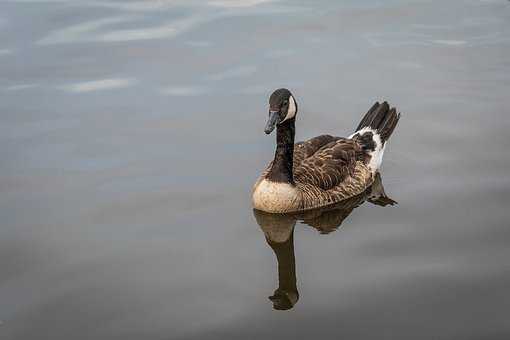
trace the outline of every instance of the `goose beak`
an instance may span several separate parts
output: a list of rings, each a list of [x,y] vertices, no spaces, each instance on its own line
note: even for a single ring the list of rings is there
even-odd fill
[[[278,121],[279,117],[279,111],[269,111],[269,117],[266,125],[264,130],[266,134],[270,134],[274,129]]]

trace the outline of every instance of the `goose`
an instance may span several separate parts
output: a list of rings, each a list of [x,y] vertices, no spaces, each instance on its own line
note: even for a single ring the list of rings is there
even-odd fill
[[[276,127],[276,149],[274,159],[261,174],[252,189],[252,204],[255,209],[270,213],[282,213],[299,212],[331,205],[362,193],[372,184],[381,165],[386,144],[400,118],[400,114],[385,101],[382,103],[376,102],[367,112],[352,135],[346,138],[327,135],[321,135],[302,142],[294,143],[295,133],[295,124],[298,107],[294,96],[287,88],[281,88],[274,91],[269,98],[269,116],[264,132],[269,135]]]

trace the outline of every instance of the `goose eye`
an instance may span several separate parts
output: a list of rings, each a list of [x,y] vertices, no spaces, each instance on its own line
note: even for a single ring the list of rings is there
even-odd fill
[[[288,104],[288,102],[286,99],[283,103],[283,107],[284,106]]]

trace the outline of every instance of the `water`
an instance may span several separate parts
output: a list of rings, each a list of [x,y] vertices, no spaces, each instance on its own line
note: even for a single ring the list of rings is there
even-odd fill
[[[0,6],[0,339],[220,339],[237,338],[406,339],[510,339],[510,284],[508,207],[510,202],[508,89],[510,84],[510,1],[259,1],[39,1],[1,1]],[[269,243],[250,206],[250,187],[273,154],[274,139],[263,134],[269,92],[280,86],[291,88],[298,102],[297,141],[321,134],[348,135],[374,101],[386,99],[399,108],[403,116],[388,146],[382,171],[385,191],[399,205],[382,207],[365,202],[351,212],[336,231],[325,234],[299,219],[280,244]],[[281,255],[284,288],[292,293],[284,311],[275,309],[269,298],[279,286],[277,254]]]

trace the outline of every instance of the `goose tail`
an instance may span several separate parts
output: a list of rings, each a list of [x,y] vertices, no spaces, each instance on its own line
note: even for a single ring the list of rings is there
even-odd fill
[[[375,103],[365,115],[359,124],[355,131],[357,132],[365,128],[369,128],[375,132],[379,135],[382,142],[385,143],[389,138],[393,132],[400,118],[400,113],[397,113],[395,106],[392,109],[386,101],[381,104],[378,102]]]
[[[349,137],[355,139],[362,145],[364,150],[371,156],[369,166],[373,172],[378,170],[382,162],[382,158],[387,140],[389,139],[395,128],[400,118],[400,112],[399,114],[394,106],[392,109],[386,101],[381,104],[377,102],[370,108],[361,121],[356,129],[354,134]]]

